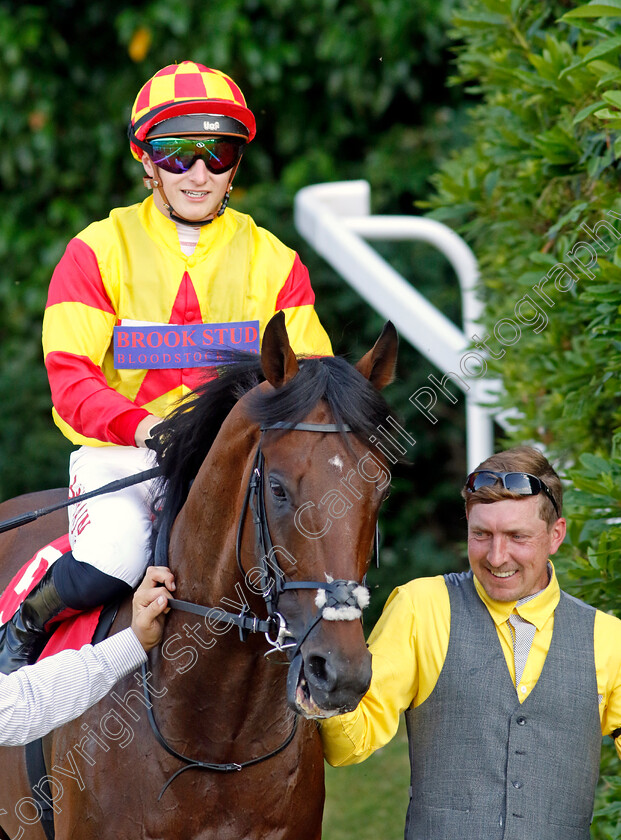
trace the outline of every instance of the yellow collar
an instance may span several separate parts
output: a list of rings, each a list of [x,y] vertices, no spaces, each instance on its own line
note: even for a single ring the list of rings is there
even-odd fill
[[[198,243],[194,252],[190,257],[186,257],[181,251],[174,221],[162,213],[156,206],[152,194],[140,204],[139,215],[143,225],[153,240],[161,247],[167,248],[177,255],[182,257],[190,267],[205,257],[207,251],[217,242],[219,247],[225,246],[232,236],[234,227],[233,218],[234,212],[227,209],[226,213],[215,219],[212,224],[202,227]]]
[[[517,602],[500,602],[489,597],[475,575],[474,582],[477,593],[486,606],[497,627],[506,622],[510,614],[515,611],[525,620],[535,625],[537,629],[541,630],[556,608],[560,599],[560,588],[556,576],[553,564],[549,561],[552,572],[548,586],[534,597],[517,608]]]

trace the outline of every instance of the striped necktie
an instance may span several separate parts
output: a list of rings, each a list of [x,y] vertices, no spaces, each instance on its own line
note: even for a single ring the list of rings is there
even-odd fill
[[[508,621],[511,627],[514,654],[515,670],[515,677],[516,689],[519,686],[534,637],[536,629],[535,625],[527,621],[516,613],[512,613],[509,617]]]

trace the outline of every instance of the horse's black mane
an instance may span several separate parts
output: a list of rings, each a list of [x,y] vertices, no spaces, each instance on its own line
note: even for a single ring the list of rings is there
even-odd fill
[[[232,356],[233,362],[218,369],[218,377],[201,385],[180,403],[171,415],[157,427],[157,458],[163,472],[163,492],[155,504],[159,521],[171,523],[183,504],[191,484],[228,414],[240,398],[265,379],[259,357],[241,353]],[[320,400],[325,400],[336,424],[350,426],[355,435],[369,445],[390,412],[389,407],[381,394],[353,367],[341,357],[298,358],[300,370],[292,380],[279,389],[254,392],[249,403],[250,416],[258,423],[268,425],[278,422],[298,423],[302,421]]]

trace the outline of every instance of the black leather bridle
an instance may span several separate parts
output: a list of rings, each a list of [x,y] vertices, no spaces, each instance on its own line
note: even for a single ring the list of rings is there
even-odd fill
[[[334,433],[352,432],[348,425],[300,422],[295,424],[281,422],[261,427],[261,436],[255,456],[238,524],[236,540],[236,561],[242,577],[247,578],[241,559],[241,549],[244,526],[248,512],[251,513],[255,531],[255,549],[260,588],[268,615],[265,620],[251,613],[246,604],[239,613],[229,612],[219,607],[208,607],[177,599],[169,599],[168,603],[171,608],[202,616],[210,620],[237,626],[243,642],[250,633],[263,632],[271,648],[266,655],[274,651],[286,651],[291,664],[300,655],[301,646],[328,610],[336,611],[354,608],[348,615],[361,616],[364,605],[360,598],[360,590],[367,592],[364,582],[349,580],[304,581],[287,581],[278,563],[269,528],[265,504],[265,463],[261,445],[264,433],[271,430]],[[286,748],[294,738],[299,717],[295,715],[292,730],[282,744],[269,753],[242,763],[211,763],[188,758],[172,748],[163,737],[154,718],[151,697],[147,681],[146,663],[142,665],[142,681],[148,716],[155,737],[165,750],[187,764],[171,776],[160,792],[158,800],[176,777],[190,768],[222,772],[238,771],[273,757]],[[299,638],[294,640],[278,607],[278,603],[281,593],[292,590],[325,590],[325,599]],[[167,565],[169,536],[172,522],[161,524],[157,537],[155,551],[155,565]],[[376,525],[375,558],[378,563],[378,542]]]
[[[280,650],[292,648],[291,661],[300,651],[301,646],[313,629],[324,616],[324,611],[328,609],[338,610],[348,607],[357,608],[358,602],[355,592],[362,584],[354,580],[287,581],[277,559],[278,548],[273,545],[265,505],[265,462],[260,440],[256,454],[237,531],[236,550],[237,565],[242,576],[247,576],[241,561],[241,547],[243,528],[247,512],[251,512],[255,530],[255,548],[258,564],[260,587],[269,617],[277,633],[276,640],[266,637],[273,649]],[[325,601],[295,644],[283,640],[290,635],[286,627],[286,621],[278,610],[279,599],[283,592],[295,590],[321,590],[325,591]],[[330,433],[351,432],[350,427],[345,425],[306,423],[288,424],[283,422],[261,427],[262,435],[270,430]]]

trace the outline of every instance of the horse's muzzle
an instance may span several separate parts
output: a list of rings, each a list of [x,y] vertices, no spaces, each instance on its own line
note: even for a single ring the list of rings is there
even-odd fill
[[[371,678],[371,657],[368,651],[354,669],[350,660],[340,661],[335,655],[312,651],[305,657],[298,651],[289,667],[287,682],[287,697],[289,705],[298,713],[307,718],[325,718],[351,711],[356,707],[368,689]]]

